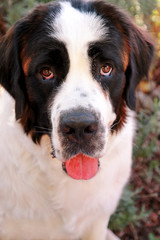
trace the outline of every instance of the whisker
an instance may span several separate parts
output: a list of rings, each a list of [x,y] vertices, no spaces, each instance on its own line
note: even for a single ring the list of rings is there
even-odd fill
[[[110,128],[111,131],[113,128],[114,127],[120,123],[121,121],[121,117],[118,122],[115,122],[115,124],[113,124]]]
[[[33,127],[38,128],[44,130],[52,131],[52,129],[39,126],[35,126]]]
[[[47,134],[52,132],[50,131],[42,131],[36,130],[32,130],[32,132],[36,133],[40,133],[45,134],[43,133]]]

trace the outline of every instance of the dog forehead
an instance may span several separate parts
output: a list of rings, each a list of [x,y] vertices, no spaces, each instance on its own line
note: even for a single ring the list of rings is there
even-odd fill
[[[104,22],[102,18],[95,13],[93,12],[87,12],[77,9],[72,6],[70,2],[62,2],[60,3],[61,7],[61,11],[60,12],[55,19],[53,24],[54,26],[54,37],[63,42],[67,45],[68,49],[70,47],[75,50],[78,49],[82,49],[86,47],[90,42],[101,40],[106,37],[107,32],[108,34],[108,29],[104,26]]]

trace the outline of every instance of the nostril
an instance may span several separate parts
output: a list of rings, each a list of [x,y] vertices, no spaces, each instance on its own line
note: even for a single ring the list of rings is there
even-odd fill
[[[98,127],[97,124],[93,124],[88,126],[84,129],[84,133],[87,134],[94,134],[97,130]]]
[[[64,126],[62,129],[62,133],[68,135],[76,134],[75,133],[75,129],[71,127],[67,126]]]

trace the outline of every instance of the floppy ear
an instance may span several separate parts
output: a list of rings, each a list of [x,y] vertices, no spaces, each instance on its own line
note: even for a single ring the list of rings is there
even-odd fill
[[[16,119],[20,119],[22,115],[25,107],[25,101],[24,90],[25,86],[24,79],[24,75],[20,62],[20,48],[20,39],[16,30],[16,26],[12,28],[1,38],[0,43],[0,83],[10,94],[15,100],[15,104]]]
[[[126,102],[129,108],[133,110],[135,110],[136,106],[135,92],[135,88],[144,77],[148,78],[148,74],[151,62],[153,55],[154,48],[152,43],[148,36],[139,29],[133,24],[129,29],[129,40],[128,38],[130,52],[129,57],[129,64],[126,70],[126,83],[125,94]]]

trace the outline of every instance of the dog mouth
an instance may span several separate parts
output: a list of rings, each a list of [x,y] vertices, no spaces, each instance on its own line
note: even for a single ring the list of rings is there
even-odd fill
[[[99,164],[99,159],[91,157],[82,153],[79,153],[68,160],[62,163],[62,167],[65,172],[72,178],[76,180],[88,180],[94,177],[97,173],[99,169],[100,163]]]

